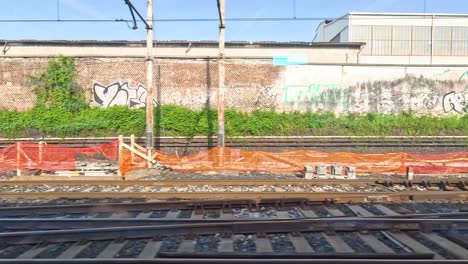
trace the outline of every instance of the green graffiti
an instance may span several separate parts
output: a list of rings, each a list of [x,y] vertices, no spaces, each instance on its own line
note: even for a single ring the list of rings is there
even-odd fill
[[[468,71],[465,71],[460,77],[458,81],[468,80]]]
[[[284,90],[284,103],[294,103],[314,105],[320,104],[335,105],[342,105],[346,107],[350,106],[349,102],[346,100],[349,96],[349,91],[343,85],[337,84],[308,84],[304,85],[287,85]]]

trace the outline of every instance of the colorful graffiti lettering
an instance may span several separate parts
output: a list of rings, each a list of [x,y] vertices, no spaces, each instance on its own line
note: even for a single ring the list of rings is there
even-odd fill
[[[338,84],[310,84],[306,85],[286,85],[284,92],[284,102],[287,103],[316,104],[342,105],[349,108],[350,104],[345,100],[349,97],[349,93],[348,89],[345,89],[345,86]]]

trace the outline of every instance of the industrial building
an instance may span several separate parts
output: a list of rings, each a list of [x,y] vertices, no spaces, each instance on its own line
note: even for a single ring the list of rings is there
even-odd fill
[[[366,43],[359,56],[359,63],[394,64],[467,64],[468,60],[468,14],[385,13],[363,13],[351,12],[335,20],[325,20],[319,24],[313,42],[343,43],[352,42],[362,42]]]

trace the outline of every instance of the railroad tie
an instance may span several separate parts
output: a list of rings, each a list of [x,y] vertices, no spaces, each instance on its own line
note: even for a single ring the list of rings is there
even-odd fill
[[[342,217],[346,215],[338,209],[336,208],[330,208],[326,206],[323,207],[329,212],[329,214],[335,217]]]
[[[126,241],[114,240],[96,257],[99,258],[113,258],[124,246]]]
[[[233,219],[233,214],[231,213],[226,213],[222,210],[221,209],[219,219],[222,220],[228,220]]]
[[[302,235],[294,236],[290,234],[288,234],[288,237],[291,242],[295,248],[295,251],[298,253],[309,253],[314,252],[313,248],[311,247],[309,243]]]
[[[276,214],[277,218],[282,219],[290,219],[290,217],[288,211],[277,211]]]
[[[194,251],[194,240],[190,239],[184,239],[179,246],[177,252],[182,253],[193,253]]]
[[[73,258],[81,252],[84,248],[88,247],[91,243],[89,242],[85,243],[79,242],[75,242],[72,246],[67,249],[58,256],[57,259],[71,259]]]
[[[383,243],[373,235],[371,234],[358,234],[359,237],[372,248],[375,252],[380,253],[395,253],[394,251],[385,244]]]
[[[433,242],[446,250],[450,252],[457,257],[461,259],[468,259],[468,250],[453,242],[449,240],[434,233],[430,233],[428,234],[420,232],[420,234],[426,238],[427,239]]]
[[[435,252],[424,245],[415,240],[411,237],[406,234],[402,233],[397,233],[391,232],[390,235],[395,238],[400,242],[404,244],[410,248],[417,253],[433,253],[434,255],[434,259],[444,259],[443,257],[436,253]]]
[[[0,249],[0,256],[4,254],[4,252],[11,250],[11,249],[15,247],[13,246],[9,246],[11,247],[7,247],[3,249]]]
[[[316,218],[318,217],[316,213],[311,210],[303,209],[298,208],[298,211],[299,209],[301,213],[307,218]]]
[[[147,212],[141,212],[137,214],[135,218],[140,219],[150,218],[150,217],[152,213],[151,211]]]
[[[370,217],[375,215],[362,207],[358,205],[351,205],[347,204],[344,206],[346,206],[354,213],[358,215],[356,216],[366,217]]]
[[[202,220],[204,216],[205,215],[201,212],[196,212],[196,210],[193,210],[191,215],[190,218],[190,219],[197,220]]]
[[[273,251],[272,246],[270,240],[266,237],[259,237],[257,234],[255,237],[256,248],[256,252],[259,253],[272,253]]]
[[[386,215],[391,216],[393,216],[400,215],[400,214],[383,205],[379,204],[375,204],[374,207],[375,207],[379,210]]]
[[[354,252],[352,248],[343,240],[338,236],[331,236],[324,233],[322,233],[322,235],[329,243],[335,250],[336,252],[345,253],[352,253]]]
[[[171,212],[170,210],[164,218],[167,219],[169,219],[176,220],[178,215],[180,214],[180,211],[178,210],[171,210]]]
[[[23,253],[16,258],[21,259],[31,259],[38,255],[39,254],[47,248],[47,245],[39,244],[37,244],[30,249]]]
[[[145,246],[144,248],[139,255],[138,258],[145,259],[150,259],[154,258],[157,253],[158,253],[162,243],[161,241],[150,240]]]
[[[230,253],[234,252],[233,243],[233,241],[231,237],[227,238],[222,237],[219,242],[218,247],[218,252],[221,253]]]

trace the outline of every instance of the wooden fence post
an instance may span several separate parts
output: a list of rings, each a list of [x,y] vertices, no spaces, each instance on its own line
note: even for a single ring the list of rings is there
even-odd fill
[[[43,141],[39,141],[38,151],[39,153],[38,152],[39,165],[41,165],[43,161],[43,146],[44,142]]]
[[[22,143],[18,142],[16,144],[17,150],[16,148],[17,152],[17,176],[21,176],[22,175],[21,166],[21,144]]]
[[[118,144],[118,166],[117,175],[120,177],[122,177],[121,165],[123,162],[122,158],[123,148],[123,144],[122,146],[123,140],[123,136],[121,135],[119,135]]]
[[[147,161],[147,168],[152,168],[152,164],[151,160],[152,154],[152,148],[148,148],[147,153],[148,158]]]
[[[131,138],[131,145],[130,145],[132,149],[131,152],[131,162],[132,164],[134,163],[135,153],[134,155],[135,145],[135,137],[132,133]]]

